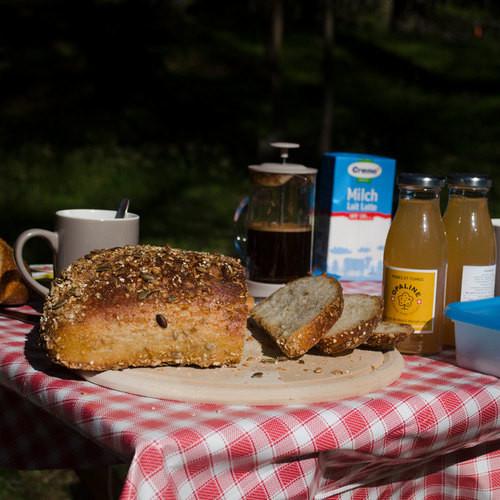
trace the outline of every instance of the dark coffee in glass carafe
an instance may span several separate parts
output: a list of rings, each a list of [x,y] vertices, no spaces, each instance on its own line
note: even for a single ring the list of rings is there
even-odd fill
[[[250,280],[271,283],[285,283],[289,281],[306,275],[310,272],[311,258],[312,226],[292,223],[278,223],[256,222],[248,225],[247,240],[248,270]]]

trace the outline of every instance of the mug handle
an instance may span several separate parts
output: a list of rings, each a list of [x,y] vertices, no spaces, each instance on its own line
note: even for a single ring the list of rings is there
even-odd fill
[[[23,250],[24,246],[28,240],[34,237],[41,237],[47,239],[54,253],[56,253],[58,248],[58,234],[54,232],[42,229],[29,229],[20,234],[15,243],[14,248],[14,256],[16,264],[25,282],[34,290],[41,295],[45,296],[49,293],[49,289],[39,283],[32,277],[23,260]]]
[[[233,215],[233,221],[236,227],[236,234],[233,241],[234,246],[237,253],[242,262],[246,262],[246,244],[247,240],[246,235],[246,230],[244,221],[244,217],[242,223],[242,216],[246,214],[248,207],[249,201],[249,197],[245,196],[240,202],[235,211]]]

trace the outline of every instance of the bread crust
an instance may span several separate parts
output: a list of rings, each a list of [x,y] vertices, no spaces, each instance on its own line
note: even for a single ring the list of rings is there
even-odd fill
[[[21,275],[18,270],[14,259],[13,250],[3,239],[0,239],[0,303],[4,305],[18,305],[26,303],[29,298],[29,293],[27,288],[22,281]]]
[[[328,279],[336,289],[335,297],[328,303],[325,306],[315,318],[310,322],[287,336],[282,335],[281,331],[273,325],[269,323],[252,311],[251,316],[256,323],[273,337],[276,343],[287,357],[292,358],[296,358],[303,355],[319,342],[323,336],[333,325],[339,318],[342,312],[343,306],[343,297],[342,288],[339,282],[334,278],[325,275],[323,279]]]
[[[339,318],[342,312],[343,304],[342,291],[331,303],[327,305],[317,317],[311,322],[295,332],[287,338],[277,337],[277,343],[283,352],[290,358],[294,358],[302,356],[318,343],[324,335],[333,325]]]
[[[92,370],[120,369],[135,366],[157,366],[165,364],[187,365],[192,364],[203,367],[237,363],[241,357],[246,329],[247,307],[247,295],[244,271],[240,263],[233,258],[200,252],[192,252],[146,245],[137,245],[93,252],[72,264],[53,285],[45,303],[41,326],[41,333],[50,359],[69,368]]]
[[[381,297],[376,296],[372,296],[374,300],[378,301],[378,305],[375,314],[369,319],[360,321],[355,327],[341,331],[334,336],[324,336],[319,342],[316,347],[321,353],[331,355],[336,355],[346,351],[354,349],[362,344],[371,337],[373,331],[381,320],[383,312],[383,301]]]
[[[363,345],[371,349],[384,350],[391,350],[397,347],[400,343],[411,335],[414,331],[412,325],[400,324],[401,329],[397,332],[375,332],[367,339]]]

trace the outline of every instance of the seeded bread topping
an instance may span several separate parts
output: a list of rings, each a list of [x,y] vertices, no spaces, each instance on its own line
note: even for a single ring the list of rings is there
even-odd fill
[[[146,245],[137,245],[93,252],[69,266],[60,278],[55,279],[45,305],[41,325],[41,332],[50,356],[59,363],[75,368],[96,369],[131,366],[148,366],[168,363],[210,366],[236,362],[241,354],[247,314],[247,295],[244,270],[237,260],[225,256]]]

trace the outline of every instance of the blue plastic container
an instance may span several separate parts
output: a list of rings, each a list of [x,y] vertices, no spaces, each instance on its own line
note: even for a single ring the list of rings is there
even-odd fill
[[[467,302],[458,302],[449,304],[445,311],[446,316],[454,321],[455,325],[456,356],[458,365],[474,370],[500,377],[500,297]]]

